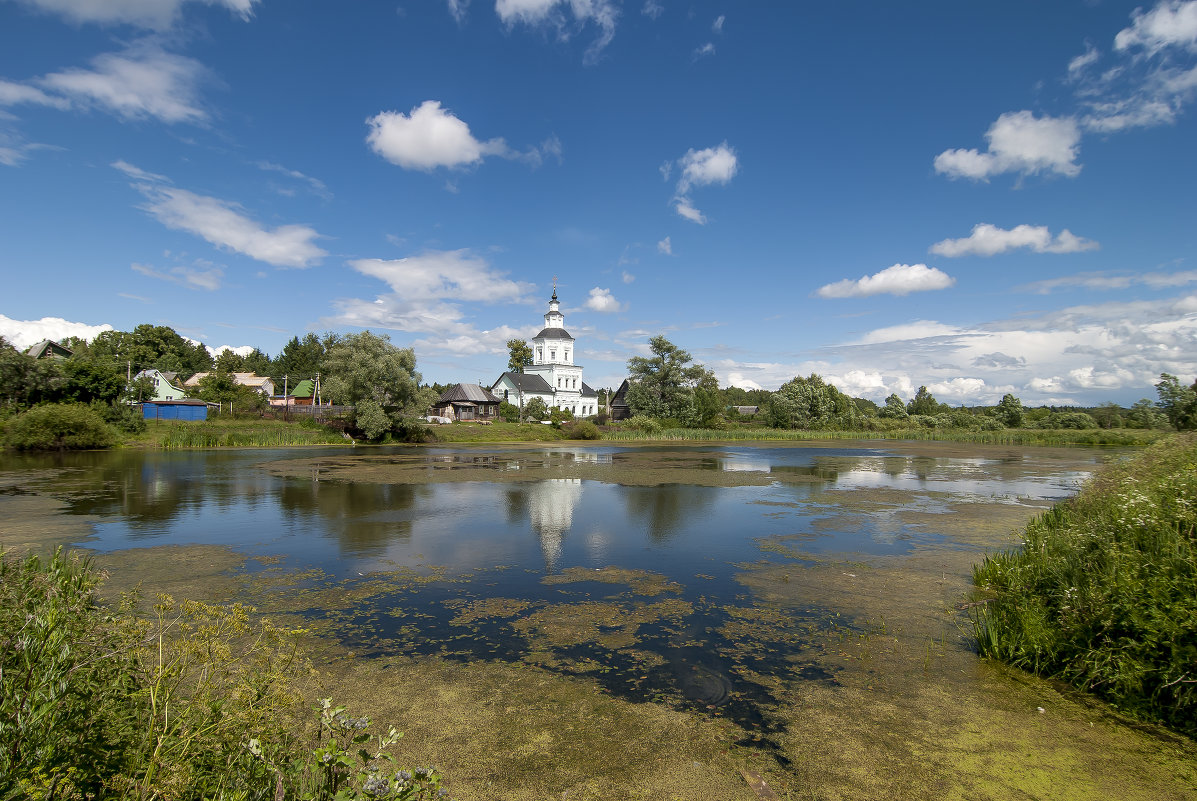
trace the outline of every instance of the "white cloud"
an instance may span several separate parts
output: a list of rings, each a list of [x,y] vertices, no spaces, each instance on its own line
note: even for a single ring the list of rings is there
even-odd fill
[[[61,109],[69,108],[70,104],[67,99],[50,95],[35,87],[0,79],[0,106],[9,106],[23,104],[29,104],[49,106]]]
[[[278,173],[306,184],[312,193],[327,200],[332,198],[332,194],[322,181],[298,171],[267,161],[263,160],[255,163],[258,168],[265,171]]]
[[[1091,45],[1087,45],[1086,52],[1079,56],[1073,58],[1068,65],[1068,72],[1070,76],[1074,76],[1082,72],[1088,67],[1097,61],[1100,57],[1099,51]]]
[[[483,141],[474,137],[466,123],[441,106],[439,101],[428,100],[416,107],[407,115],[394,111],[382,112],[366,120],[371,129],[366,140],[372,150],[390,162],[403,168],[430,172],[440,167],[452,169],[466,168],[480,163],[485,157],[492,156],[521,161],[537,168],[549,157],[562,162],[562,144],[556,136],[549,136],[540,146],[521,152],[510,148],[502,137]]]
[[[671,236],[666,236],[665,238],[657,243],[658,252],[667,255],[672,255]]]
[[[460,24],[465,20],[470,0],[446,0],[449,12],[456,22]]]
[[[175,266],[164,272],[149,266],[135,263],[130,266],[132,270],[146,276],[178,284],[193,289],[201,289],[209,291],[214,291],[220,288],[224,273],[223,268],[204,261],[200,260],[191,266]]]
[[[649,17],[654,20],[660,17],[664,12],[664,8],[662,4],[656,0],[646,0],[642,8],[642,14]]]
[[[725,15],[719,15],[713,22],[711,28],[714,33],[718,34],[722,34],[725,21]]]
[[[677,213],[684,218],[700,224],[705,224],[707,219],[703,213],[694,206],[690,198],[691,190],[696,187],[718,184],[727,185],[739,170],[738,157],[734,149],[726,141],[717,146],[700,150],[690,149],[676,162],[681,171],[673,200]],[[672,172],[672,164],[667,162],[660,169],[666,181]]]
[[[1076,236],[1065,228],[1054,239],[1046,226],[1034,226],[1023,224],[1008,230],[986,223],[980,223],[973,227],[969,237],[957,239],[946,239],[932,245],[929,252],[946,257],[956,257],[968,255],[991,256],[1019,248],[1028,248],[1038,253],[1070,253],[1099,249],[1097,242]]]
[[[920,320],[909,323],[879,328],[867,333],[854,344],[868,345],[873,344],[921,340],[939,337],[955,336],[963,332],[960,328],[939,323],[935,321]]]
[[[622,271],[621,278],[624,284],[629,284],[635,281],[635,276],[627,271]]]
[[[694,50],[693,57],[697,59],[707,56],[714,55],[716,51],[715,45],[711,42],[707,42]]]
[[[1082,168],[1076,163],[1080,139],[1080,130],[1076,120],[1069,118],[1035,117],[1031,111],[1003,113],[984,135],[990,145],[985,153],[974,149],[955,149],[945,151],[935,158],[935,170],[952,178],[968,178],[985,181],[990,176],[1009,172],[1030,175],[1046,171],[1074,178]]]
[[[23,350],[45,339],[60,340],[70,336],[79,337],[89,341],[101,332],[114,330],[110,324],[93,325],[70,321],[56,317],[46,317],[36,320],[16,320],[0,314],[0,335],[16,348]]]
[[[130,47],[123,52],[101,54],[92,60],[92,69],[71,69],[49,74],[35,81],[37,85],[75,105],[100,108],[127,119],[155,118],[166,123],[203,123],[209,116],[199,105],[198,90],[200,83],[209,78],[206,68],[194,59],[166,52],[156,45],[144,42]]]
[[[624,307],[614,298],[609,289],[595,287],[590,290],[589,296],[584,305],[584,307],[593,311],[604,313],[613,313],[622,311]]]
[[[72,21],[86,23],[113,24],[124,23],[157,30],[167,29],[180,18],[182,5],[188,0],[20,0],[25,4],[47,12],[58,14]],[[243,20],[251,19],[257,0],[202,0],[205,4],[223,6]]]
[[[613,38],[619,13],[615,4],[609,0],[496,0],[495,10],[500,19],[509,29],[518,24],[551,29],[555,31],[559,40],[566,41],[572,36],[571,26],[579,29],[592,23],[600,29],[596,40],[588,47],[584,56],[584,63],[594,64]],[[572,18],[572,26],[567,16]],[[649,13],[647,6],[644,13]]]
[[[1153,55],[1166,48],[1176,46],[1192,51],[1197,51],[1197,0],[1182,2],[1178,0],[1164,0],[1146,14],[1139,8],[1132,13],[1132,26],[1121,31],[1115,37],[1114,48],[1119,51],[1140,48]]]
[[[161,176],[155,176],[122,160],[111,165],[138,180],[133,186],[148,199],[142,208],[169,228],[195,234],[218,247],[238,252],[257,260],[280,267],[307,268],[317,263],[328,253],[313,243],[320,235],[311,227],[297,224],[283,225],[269,229],[244,214],[239,205],[164,184]]]
[[[426,251],[418,255],[394,260],[361,259],[348,262],[357,271],[386,282],[396,295],[408,300],[421,301],[446,299],[495,303],[521,301],[535,288],[531,284],[513,281],[496,271],[482,258],[465,249],[450,251]]]
[[[1137,285],[1141,285],[1156,289],[1174,288],[1197,282],[1197,271],[1182,271],[1173,273],[1153,272],[1125,274],[1102,272],[1090,272],[1040,281],[1019,287],[1024,291],[1040,294],[1048,294],[1056,289],[1079,288],[1098,290],[1121,290]]]
[[[896,264],[870,276],[864,276],[857,280],[847,279],[824,286],[817,290],[817,295],[826,298],[864,297],[880,294],[904,295],[914,292],[945,289],[955,284],[955,279],[935,268],[922,264]]]
[[[472,135],[467,124],[441,107],[438,101],[429,100],[412,109],[409,116],[396,111],[382,112],[366,121],[372,128],[366,139],[372,149],[392,163],[407,169],[430,171],[439,167],[457,168],[479,163],[485,156],[507,149],[501,138],[482,143]]]
[[[218,358],[222,352],[229,351],[239,356],[243,357],[247,356],[254,351],[255,347],[250,345],[237,346],[223,345],[215,347],[205,346],[209,353],[214,358]]]

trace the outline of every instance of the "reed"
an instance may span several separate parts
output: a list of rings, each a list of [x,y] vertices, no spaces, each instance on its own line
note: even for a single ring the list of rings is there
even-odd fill
[[[147,447],[171,449],[233,447],[274,447],[306,445],[349,444],[340,432],[307,421],[298,423],[258,419],[248,420],[225,419],[202,422],[151,422],[146,431],[135,443]]]
[[[987,557],[974,571],[975,582],[985,597],[970,610],[980,653],[1044,676],[1055,677],[1100,696],[1127,714],[1166,724],[1192,737],[1197,734],[1197,435],[1177,435],[1153,445],[1135,457],[1107,467],[1074,498],[1037,517],[1027,527],[1023,547]]]
[[[1114,446],[1145,446],[1166,435],[1162,432],[1150,430],[1115,429],[1095,430],[1015,429],[997,430],[904,428],[884,431],[860,430],[841,430],[825,431],[758,428],[704,429],[685,429],[677,428],[651,432],[628,429],[614,429],[603,432],[602,439],[609,441],[799,441],[876,439],[918,441],[945,441],[981,444],[1058,446],[1069,445]]]

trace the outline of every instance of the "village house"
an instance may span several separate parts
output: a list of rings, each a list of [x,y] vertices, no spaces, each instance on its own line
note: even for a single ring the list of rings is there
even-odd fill
[[[25,350],[25,354],[36,359],[52,358],[61,360],[69,358],[73,355],[73,351],[58,343],[52,340],[43,340],[30,347]]]
[[[152,368],[139,371],[133,378],[136,380],[144,377],[152,380],[155,392],[154,396],[146,400],[161,401],[181,400],[187,397],[186,390],[177,384],[177,373],[162,371]]]
[[[275,388],[272,378],[259,376],[252,372],[232,372],[234,384],[250,387],[269,397],[275,395]],[[195,374],[184,383],[184,387],[188,389],[199,386],[200,381],[211,374],[210,372],[201,372]]]
[[[486,389],[476,384],[459,383],[445,391],[432,407],[432,415],[456,421],[492,421],[498,418],[498,412],[501,400]]]

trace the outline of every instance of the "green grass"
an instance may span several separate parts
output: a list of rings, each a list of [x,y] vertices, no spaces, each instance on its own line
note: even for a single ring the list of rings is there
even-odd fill
[[[518,423],[496,422],[489,425],[481,425],[474,423],[457,423],[429,426],[435,441],[442,443],[499,442],[552,442],[567,439],[566,434],[550,425],[535,423]]]
[[[628,429],[617,429],[603,432],[603,439],[613,441],[647,441],[651,440],[680,441],[802,441],[880,439],[930,441],[946,441],[982,444],[1024,445],[1107,445],[1126,446],[1147,445],[1167,435],[1162,431],[1125,429],[1063,430],[1037,429],[1015,429],[995,430],[906,428],[881,431],[854,430],[838,431],[819,431],[754,428],[719,429],[666,429],[652,434]]]
[[[1052,508],[1028,525],[1023,548],[991,556],[975,569],[975,583],[986,595],[974,609],[974,626],[981,653],[1043,676],[1055,677],[1098,695],[1128,714],[1164,723],[1194,738],[1197,734],[1197,435],[1176,435],[1121,463],[1109,466],[1073,499]]]
[[[349,444],[339,432],[309,421],[295,422],[255,419],[220,418],[215,420],[199,422],[164,421],[147,421],[146,431],[132,436],[124,443],[126,447],[157,449],[213,448],[220,447],[271,447],[304,445]]]

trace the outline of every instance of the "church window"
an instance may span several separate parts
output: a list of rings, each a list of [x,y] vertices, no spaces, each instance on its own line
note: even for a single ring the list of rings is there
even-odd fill
[[[554,350],[556,349],[550,350],[550,360],[555,362],[556,358],[556,350]]]

